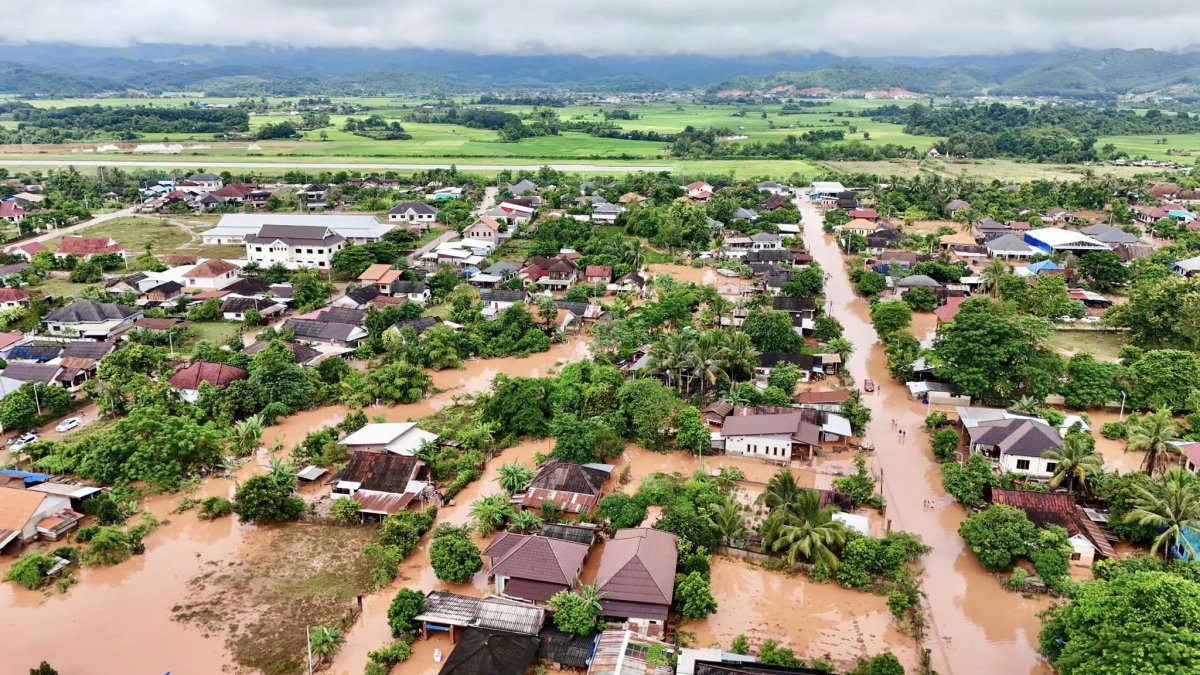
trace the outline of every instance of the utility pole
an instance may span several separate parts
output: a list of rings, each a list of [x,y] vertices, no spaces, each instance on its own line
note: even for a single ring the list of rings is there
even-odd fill
[[[313,675],[312,652],[311,635],[309,627],[307,625],[306,628],[307,654],[308,675]]]

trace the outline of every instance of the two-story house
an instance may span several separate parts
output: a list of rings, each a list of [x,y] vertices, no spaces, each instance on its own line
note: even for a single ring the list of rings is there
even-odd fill
[[[493,218],[483,214],[462,233],[465,238],[489,242],[494,246],[499,246],[501,238],[501,230],[502,226]]]
[[[579,278],[579,271],[577,266],[572,262],[564,257],[547,258],[538,256],[531,259],[527,271],[531,266],[537,269],[536,282],[539,286],[547,287],[552,290],[559,290],[564,291],[574,284]],[[535,275],[529,274],[530,279]]]
[[[329,227],[288,225],[264,225],[255,237],[248,238],[245,244],[247,260],[266,267],[279,263],[291,269],[306,268],[329,269],[332,256],[345,247],[345,238],[334,233]]]
[[[423,230],[428,230],[430,225],[436,221],[439,211],[436,207],[422,202],[401,202],[388,211],[388,221],[395,223],[405,223],[418,226]]]
[[[188,288],[194,288],[210,290],[221,290],[234,283],[239,279],[239,267],[233,263],[220,259],[209,259],[197,265],[182,275]]]
[[[219,175],[207,172],[189,175],[181,185],[186,187],[190,191],[201,193],[207,193],[215,191],[219,189],[223,186],[223,181]]]

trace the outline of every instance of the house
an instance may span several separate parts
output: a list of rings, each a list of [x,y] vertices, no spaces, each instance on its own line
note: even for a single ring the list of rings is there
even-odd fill
[[[296,189],[296,195],[301,201],[307,209],[324,209],[330,198],[331,186],[324,184],[305,184]]]
[[[1025,233],[1024,238],[1028,244],[1044,253],[1073,253],[1077,255],[1082,255],[1094,251],[1110,251],[1111,247],[1093,238],[1079,232],[1058,228],[1051,227],[1032,230]]]
[[[487,242],[494,246],[500,243],[502,226],[493,218],[486,215],[482,215],[467,228],[462,232],[465,238],[475,239]]]
[[[731,221],[742,220],[750,222],[755,222],[760,218],[759,214],[752,210],[743,207],[739,207],[730,215],[729,220]]]
[[[1022,510],[1039,529],[1055,524],[1067,530],[1073,550],[1071,557],[1073,565],[1090,569],[1096,556],[1115,558],[1116,553],[1107,539],[1083,510],[1076,505],[1074,495],[1059,492],[1051,493],[1020,490],[1010,490],[992,487],[990,491],[990,502],[994,505],[1005,505]]]
[[[1141,241],[1138,236],[1108,224],[1100,223],[1080,229],[1080,232],[1098,241],[1112,246],[1121,245],[1137,244]]]
[[[12,245],[4,249],[6,253],[24,258],[28,261],[32,260],[33,256],[42,251],[49,250],[40,242],[33,241]]]
[[[320,227],[328,229],[348,242],[356,245],[380,241],[393,226],[381,222],[373,215],[347,214],[289,214],[267,213],[231,213],[222,215],[216,227],[199,234],[204,244],[242,245],[249,239],[259,235],[263,227],[270,225],[281,226]]]
[[[358,325],[331,322],[322,320],[291,318],[284,322],[283,328],[293,331],[296,339],[303,342],[327,344],[333,346],[347,348],[357,347],[359,343],[368,336],[368,331]]]
[[[1001,258],[1006,260],[1014,258],[1028,258],[1035,254],[1034,249],[1025,241],[1021,235],[1011,233],[989,240],[984,244],[990,258]]]
[[[234,381],[248,379],[249,375],[246,370],[225,364],[219,363],[197,361],[176,372],[168,379],[168,383],[179,393],[184,401],[194,403],[199,399],[199,384],[205,382],[213,386],[226,386]]]
[[[1194,257],[1178,261],[1172,266],[1172,270],[1184,277],[1192,277],[1200,273],[1200,256]]]
[[[622,205],[627,205],[633,203],[641,204],[646,201],[646,197],[636,192],[631,192],[621,195],[618,199],[618,203]]]
[[[75,336],[98,340],[109,340],[130,329],[133,322],[142,317],[143,311],[115,303],[102,303],[89,300],[77,299],[68,305],[52,311],[43,318],[43,322],[51,334],[57,336]]]
[[[1042,458],[1043,453],[1049,450],[1056,450],[1062,446],[1062,439],[1058,432],[1043,421],[1025,418],[980,421],[965,427],[969,440],[969,451],[983,454],[1004,472],[1025,474],[1037,479],[1050,479],[1057,468],[1057,461]]]
[[[414,422],[402,423],[372,423],[366,425],[341,441],[352,454],[365,453],[387,453],[408,456],[414,456],[423,444],[436,442],[438,435],[420,429]]]
[[[862,207],[850,210],[847,214],[851,221],[858,219],[867,220],[873,222],[879,220],[878,212],[874,209]]]
[[[535,658],[540,642],[536,636],[495,629],[479,627],[468,627],[439,671],[439,675],[512,675],[526,672]]]
[[[14,543],[26,544],[35,541],[40,535],[55,540],[75,525],[82,516],[70,511],[70,499],[64,496],[31,490],[0,487],[0,551]]]
[[[557,593],[561,591],[574,589],[576,580],[580,575],[590,547],[585,544],[533,535],[524,535],[501,531],[481,554],[487,559],[487,576],[494,578],[496,594],[537,603],[547,601]]]
[[[240,268],[233,263],[220,259],[209,259],[197,265],[182,275],[187,287],[191,289],[221,290],[238,281]]]
[[[593,323],[605,314],[603,305],[580,302],[572,302],[559,300],[555,302],[559,309],[567,311],[572,316],[574,321],[579,325],[589,324]]]
[[[786,296],[775,296],[772,300],[772,310],[786,312],[794,318],[805,319],[811,320],[815,318],[817,311],[816,299],[812,298],[798,298]]]
[[[295,342],[284,342],[280,342],[293,353],[295,362],[299,365],[304,366],[310,365],[324,355],[322,353],[306,345]],[[248,356],[252,356],[268,346],[273,342],[263,341],[260,340],[245,348],[242,352]]]
[[[764,191],[769,193],[772,195],[787,195],[791,193],[791,188],[773,181],[765,181],[760,183],[756,186],[759,191]]]
[[[765,212],[774,211],[786,207],[790,202],[783,196],[777,194],[773,194],[765,200],[756,204],[756,210],[760,212]]]
[[[537,655],[538,662],[542,665],[586,671],[592,659],[592,652],[597,635],[593,633],[583,634],[572,634],[561,631],[554,626],[553,622],[549,622],[538,633],[540,643]]]
[[[577,281],[579,273],[578,267],[566,257],[561,255],[553,258],[537,257],[532,258],[522,272],[530,280],[553,291],[564,291]],[[535,268],[536,272],[529,268]]]
[[[953,219],[957,211],[964,208],[970,208],[970,205],[966,200],[956,199],[948,203],[945,208],[947,216],[952,219]]]
[[[480,300],[484,305],[484,309],[490,309],[498,313],[514,305],[525,303],[528,296],[528,292],[521,290],[505,290],[484,290],[480,291]]]
[[[732,456],[746,456],[763,459],[788,465],[794,456],[806,455],[810,457],[813,451],[821,446],[821,426],[810,421],[814,417],[798,411],[786,414],[732,414],[724,419],[720,435],[724,442],[725,453]]]
[[[427,595],[421,613],[412,619],[421,626],[420,632],[422,639],[428,639],[430,631],[446,632],[450,635],[452,643],[457,642],[462,632],[473,627],[497,629],[536,637],[545,619],[545,610],[528,604],[495,597],[481,598],[464,596],[440,590],[434,590]],[[518,673],[524,670],[508,671]]]
[[[614,284],[618,292],[623,292],[638,293],[642,292],[646,284],[645,278],[635,272],[630,273],[617,279]]]
[[[389,296],[396,298],[401,298],[422,305],[426,304],[431,296],[428,286],[424,282],[416,281],[406,281],[398,279],[391,284]]]
[[[328,227],[289,225],[264,225],[255,236],[249,238],[245,241],[246,259],[267,268],[278,263],[290,269],[309,268],[329,269],[334,254],[346,247],[346,239]]]
[[[353,453],[346,466],[329,481],[334,485],[331,494],[333,498],[349,497],[358,503],[360,518],[365,522],[375,522],[406,509],[416,501],[416,505],[424,507],[425,497],[433,494],[428,478],[425,462],[415,457],[381,453]]]
[[[267,319],[286,310],[284,305],[276,300],[264,298],[234,296],[226,298],[221,307],[223,318],[228,321],[244,321],[246,312],[257,311],[262,319]]]
[[[587,675],[674,675],[674,670],[670,665],[675,646],[629,629],[622,628],[603,631],[596,639]],[[650,658],[650,651],[653,647],[661,650],[665,664]]]
[[[1041,219],[1044,224],[1059,224],[1065,222],[1070,213],[1067,210],[1060,207],[1054,207],[1041,214]]]
[[[26,210],[19,204],[15,201],[2,201],[0,204],[0,219],[15,224],[20,223],[24,218],[26,214]]]
[[[600,204],[594,206],[591,214],[591,220],[594,223],[607,224],[614,224],[619,216],[626,210],[622,207],[608,203]],[[758,214],[755,214],[756,219]]]
[[[401,222],[419,226],[424,230],[429,229],[429,225],[436,221],[439,210],[435,207],[423,202],[401,202],[388,211],[388,222]]]
[[[598,504],[603,492],[603,487],[614,467],[607,465],[582,465],[552,457],[542,465],[535,476],[520,494],[514,495],[514,501],[519,498],[522,509],[539,509],[546,502],[552,502],[560,512],[573,514],[590,514]]]
[[[11,288],[0,288],[0,310],[12,309],[29,305],[29,293],[23,290]]]
[[[872,235],[879,228],[879,224],[872,220],[859,218],[850,221],[843,225],[841,229],[841,233],[858,234],[865,236]]]
[[[69,373],[66,382],[62,378],[65,369],[59,365],[40,363],[28,363],[13,360],[9,362],[0,374],[5,382],[30,382],[47,386],[62,386],[66,388],[72,388],[78,386],[73,377],[74,373]]]
[[[705,201],[712,196],[714,189],[711,185],[703,181],[698,181],[692,183],[685,187],[686,196],[690,199],[698,201]]]
[[[364,286],[354,290],[335,300],[330,304],[334,307],[360,309],[365,309],[372,304],[374,299],[382,295],[381,290],[375,286]]]
[[[257,189],[255,185],[241,184],[229,184],[211,192],[209,195],[223,200],[228,203],[244,204],[250,201],[250,197]]]
[[[537,185],[528,179],[523,179],[516,184],[506,184],[506,189],[513,195],[518,197],[527,194],[536,195],[539,189]]]
[[[620,529],[606,544],[600,562],[596,580],[599,592],[604,594],[601,601],[601,617],[627,625],[628,629],[639,635],[659,636],[663,634],[673,598],[674,578],[677,562],[676,534],[645,528]]]
[[[426,331],[433,327],[443,323],[440,317],[419,317],[416,319],[398,322],[388,329],[400,335],[405,328],[411,329],[418,337]]]
[[[948,297],[945,304],[935,309],[934,314],[939,328],[945,324],[952,322],[959,312],[961,308],[961,304],[968,298],[964,297]]]
[[[585,268],[584,279],[586,283],[591,284],[602,283],[606,285],[611,281],[613,273],[612,267],[604,265],[590,265]]]
[[[898,280],[894,283],[896,290],[898,296],[902,296],[908,289],[919,287],[926,287],[932,289],[939,289],[943,286],[932,278],[926,275],[911,275]]]
[[[151,287],[146,291],[144,304],[153,305],[162,305],[173,301],[183,294],[184,285],[178,281],[172,280],[166,280]],[[139,305],[144,303],[138,301]]]
[[[832,413],[839,413],[841,409],[841,404],[850,397],[850,390],[846,389],[827,391],[813,391],[803,392],[795,396],[794,399],[799,408],[815,410]]]
[[[207,172],[202,172],[187,177],[184,182],[188,188],[195,192],[202,193],[206,193],[213,192],[220,189],[223,185],[223,181],[219,175]]]
[[[72,255],[78,258],[89,259],[95,255],[105,253],[114,253],[124,258],[126,254],[126,248],[110,238],[104,238],[68,236],[64,237],[54,252],[57,259]]]

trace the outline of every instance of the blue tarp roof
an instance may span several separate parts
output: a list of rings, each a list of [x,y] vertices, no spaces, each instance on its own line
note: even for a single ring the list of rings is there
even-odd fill
[[[1051,260],[1043,260],[1026,266],[1028,270],[1036,273],[1048,270],[1060,270],[1062,268]]]
[[[0,474],[15,477],[22,478],[26,485],[35,485],[49,481],[52,477],[51,475],[34,473],[8,469],[2,469]]]

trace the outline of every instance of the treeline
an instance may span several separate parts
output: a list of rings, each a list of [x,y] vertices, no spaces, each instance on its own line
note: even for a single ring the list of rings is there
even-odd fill
[[[544,106],[548,107],[561,108],[568,106],[568,101],[557,97],[534,95],[510,95],[482,94],[475,100],[475,104],[482,105]]]
[[[845,143],[830,143],[845,138],[842,131],[818,131],[806,132],[800,136],[789,135],[780,141],[736,143],[719,141],[721,137],[730,136],[734,133],[727,129],[709,129],[699,130],[689,126],[677,135],[672,145],[672,154],[677,157],[693,159],[708,158],[760,158],[867,161],[916,156],[916,149],[893,144],[871,145],[856,140]]]
[[[239,108],[210,108],[190,107],[176,108],[137,106],[122,107],[106,106],[74,106],[63,108],[38,108],[25,103],[12,103],[4,106],[0,112],[9,114],[18,124],[15,130],[4,130],[0,137],[1,143],[48,143],[90,139],[102,135],[112,135],[119,139],[131,140],[142,134],[189,133],[222,133],[247,130],[250,119],[246,110]]]
[[[1099,136],[1153,134],[1183,134],[1200,132],[1200,117],[1183,112],[1171,114],[1152,109],[1142,116],[1133,111],[1109,108],[1047,107],[1032,108],[994,103],[989,105],[931,109],[918,103],[904,108],[891,103],[868,112],[874,120],[903,125],[906,134],[945,137],[934,145],[942,155],[974,158],[1017,157],[1043,161],[1073,162],[1093,160],[1098,158],[1094,146]]]

